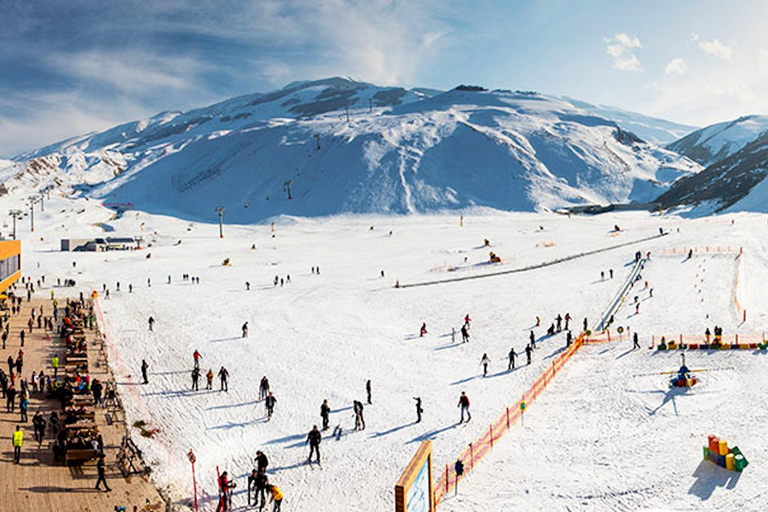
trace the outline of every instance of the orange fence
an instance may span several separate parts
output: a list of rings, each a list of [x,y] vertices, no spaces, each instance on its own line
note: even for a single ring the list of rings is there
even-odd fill
[[[584,336],[582,333],[570,346],[565,349],[523,395],[515,404],[507,408],[483,433],[480,437],[471,443],[458,458],[464,464],[464,472],[462,477],[457,477],[453,464],[446,464],[434,488],[434,496],[435,508],[442,501],[445,495],[457,485],[459,479],[468,474],[510,428],[522,417],[523,413],[539,396],[557,374],[584,343]]]

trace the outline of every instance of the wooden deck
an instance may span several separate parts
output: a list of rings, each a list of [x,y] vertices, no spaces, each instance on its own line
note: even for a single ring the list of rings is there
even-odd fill
[[[20,424],[17,399],[16,412],[7,414],[3,398],[0,411],[0,510],[7,512],[47,511],[52,510],[78,512],[112,512],[115,506],[125,506],[129,512],[136,506],[141,510],[149,503],[150,510],[166,511],[166,506],[157,490],[147,477],[135,475],[125,479],[117,467],[117,453],[126,428],[122,411],[118,411],[113,425],[107,425],[106,416],[107,409],[95,408],[95,420],[104,439],[108,482],[112,492],[95,490],[97,475],[94,459],[80,467],[67,467],[60,463],[54,464],[51,448],[54,439],[49,428],[46,432],[46,438],[40,446],[34,439],[31,420],[37,411],[41,411],[47,421],[52,410],[61,411],[60,402],[47,400],[40,394],[31,393],[28,415],[29,421]],[[42,369],[52,376],[51,358],[57,353],[62,361],[58,376],[63,374],[64,351],[62,342],[54,337],[50,341],[44,329],[34,328],[30,335],[27,323],[32,308],[44,307],[44,316],[52,316],[52,304],[49,287],[44,286],[30,302],[24,301],[22,312],[16,316],[12,316],[7,348],[0,351],[0,363],[7,373],[7,356],[16,356],[20,348],[19,331],[26,328],[24,355],[23,377],[28,380],[33,371],[38,372]],[[106,362],[106,355],[96,340],[96,331],[86,330],[88,342],[88,357],[91,377],[100,379],[104,384],[113,380]],[[18,424],[25,433],[20,465],[13,464],[12,433]],[[18,294],[24,292],[24,286],[19,282],[16,288]],[[60,312],[66,300],[59,298]],[[16,388],[20,389],[18,377]]]

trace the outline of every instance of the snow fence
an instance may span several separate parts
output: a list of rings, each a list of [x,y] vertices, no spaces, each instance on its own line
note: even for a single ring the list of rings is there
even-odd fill
[[[582,332],[573,343],[562,352],[516,403],[509,407],[475,440],[457,457],[463,464],[463,474],[459,477],[455,471],[455,462],[446,465],[434,487],[434,503],[436,508],[448,493],[455,488],[459,480],[466,476],[512,426],[521,419],[524,413],[546,388],[556,375],[584,343],[584,335]]]

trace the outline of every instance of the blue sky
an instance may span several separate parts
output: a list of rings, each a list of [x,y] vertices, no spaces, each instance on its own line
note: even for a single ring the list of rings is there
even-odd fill
[[[701,126],[752,113],[768,114],[768,32],[761,26],[768,8],[764,2],[662,1],[631,2],[575,0],[508,1],[400,0],[201,0],[111,1],[97,0],[1,0],[0,17],[0,154],[7,157],[69,137],[169,110],[185,110],[243,94],[279,88],[292,81],[340,75],[384,85],[420,86],[446,89],[462,83],[545,92],[633,110],[679,122]]]

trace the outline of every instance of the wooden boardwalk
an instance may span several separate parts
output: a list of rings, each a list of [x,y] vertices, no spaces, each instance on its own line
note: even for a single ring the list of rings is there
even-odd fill
[[[97,475],[94,460],[77,469],[54,463],[51,447],[54,440],[50,428],[46,432],[46,438],[40,446],[34,439],[31,420],[37,411],[41,411],[47,421],[51,411],[61,412],[60,402],[48,400],[41,394],[32,393],[28,413],[29,421],[21,424],[17,401],[16,413],[7,413],[4,398],[0,412],[0,507],[3,512],[26,512],[31,511],[112,512],[116,506],[124,506],[130,512],[137,506],[139,510],[166,510],[166,506],[157,490],[148,478],[136,475],[128,478],[123,477],[117,465],[117,453],[126,430],[121,410],[116,421],[107,426],[106,409],[96,408],[96,421],[104,440],[108,482],[112,492],[95,490]],[[24,301],[22,312],[10,318],[10,332],[6,350],[0,349],[0,363],[6,372],[8,355],[16,356],[20,348],[19,331],[26,329],[24,352],[23,378],[28,380],[33,371],[44,370],[47,375],[52,375],[51,359],[56,352],[64,362],[63,342],[55,337],[50,341],[44,329],[34,328],[30,334],[27,324],[32,308],[43,306],[44,316],[52,316],[52,302],[50,298],[50,288],[45,288],[30,302]],[[113,381],[106,360],[106,356],[96,339],[96,331],[86,331],[88,338],[88,357],[91,378],[97,378],[104,383]],[[20,465],[13,464],[12,433],[17,425],[21,425],[24,434]],[[17,293],[24,294],[24,285],[17,283]],[[66,300],[59,299],[60,312]],[[21,387],[17,378],[17,391]],[[45,300],[38,297],[48,294]]]

